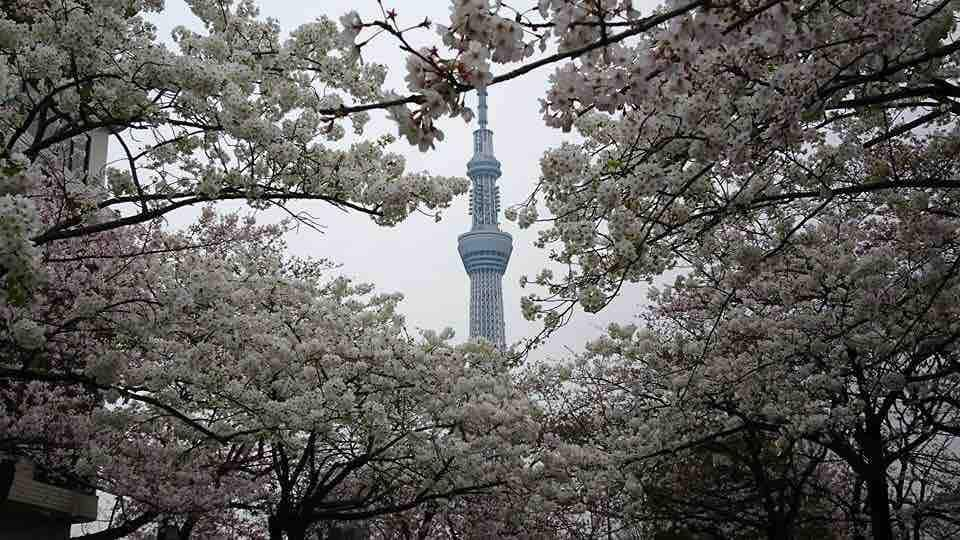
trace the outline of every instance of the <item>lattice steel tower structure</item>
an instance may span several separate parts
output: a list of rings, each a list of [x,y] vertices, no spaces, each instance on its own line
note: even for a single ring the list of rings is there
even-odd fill
[[[502,286],[502,279],[512,251],[512,236],[499,229],[500,194],[496,182],[501,175],[501,167],[493,152],[492,132],[487,127],[487,115],[486,90],[482,89],[478,91],[479,128],[474,131],[474,153],[468,164],[467,173],[472,181],[470,196],[470,212],[472,216],[472,229],[458,237],[458,251],[470,280],[470,339],[484,338],[501,349],[505,348],[505,331]]]

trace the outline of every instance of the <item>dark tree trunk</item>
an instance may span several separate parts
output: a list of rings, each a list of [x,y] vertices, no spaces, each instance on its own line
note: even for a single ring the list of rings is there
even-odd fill
[[[306,524],[296,521],[294,522],[288,522],[284,528],[286,532],[286,536],[287,540],[306,540],[306,536],[307,528]]]
[[[12,486],[15,474],[16,460],[0,460],[0,502],[6,501],[8,498],[10,490]]]
[[[775,512],[775,513],[768,515],[768,519],[767,534],[768,540],[793,540],[793,533],[792,528],[789,523],[788,519],[779,512]]]
[[[872,536],[876,540],[894,540],[891,520],[890,505],[886,472],[887,464],[882,431],[882,427],[879,422],[868,421],[864,435],[861,440],[866,463],[866,473],[863,479],[866,485]]]
[[[268,528],[269,536],[270,540],[284,540],[283,530],[280,518],[276,515],[272,515],[268,517]]]
[[[874,465],[866,481],[867,487],[867,500],[869,505],[871,529],[874,540],[894,540],[891,518],[886,472],[881,466]]]

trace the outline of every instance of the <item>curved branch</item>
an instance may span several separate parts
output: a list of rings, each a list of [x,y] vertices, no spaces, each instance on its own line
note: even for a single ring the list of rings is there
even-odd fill
[[[157,518],[159,514],[155,512],[146,512],[133,519],[126,521],[121,525],[116,527],[112,527],[99,532],[73,537],[76,540],[118,540],[126,537],[152,522]]]
[[[242,193],[223,193],[212,197],[193,192],[188,192],[175,195],[153,194],[141,198],[137,196],[114,198],[98,205],[101,209],[119,204],[137,202],[144,200],[166,200],[172,198],[189,197],[161,207],[110,221],[76,228],[70,228],[82,223],[82,219],[77,216],[31,239],[37,246],[54,241],[74,238],[107,231],[122,227],[150,221],[180,208],[207,202],[248,199],[249,195]],[[383,215],[380,211],[355,204],[335,197],[313,194],[291,193],[277,193],[265,196],[262,200],[319,200],[327,202],[339,208],[347,208],[373,216]]]

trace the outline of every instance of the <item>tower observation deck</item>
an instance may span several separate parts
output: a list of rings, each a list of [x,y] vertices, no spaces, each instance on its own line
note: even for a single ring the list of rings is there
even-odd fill
[[[512,252],[512,236],[500,230],[498,219],[500,207],[500,195],[496,182],[501,175],[501,167],[493,152],[492,132],[487,127],[486,89],[480,89],[478,106],[479,128],[474,131],[474,153],[467,166],[467,173],[472,182],[470,194],[470,212],[472,216],[472,226],[470,231],[458,237],[458,251],[470,280],[470,339],[484,338],[502,350],[505,346],[505,331],[502,286],[502,279]]]

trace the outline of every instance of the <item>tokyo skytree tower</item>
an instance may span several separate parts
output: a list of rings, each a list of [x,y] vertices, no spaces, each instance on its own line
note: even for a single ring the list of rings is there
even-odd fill
[[[472,229],[458,237],[458,251],[470,280],[470,339],[476,339],[482,337],[501,349],[505,348],[505,331],[502,286],[502,279],[512,251],[512,236],[499,230],[498,218],[500,207],[500,196],[496,181],[501,175],[500,163],[493,155],[492,131],[487,128],[487,115],[486,90],[481,88],[478,92],[479,128],[474,131],[474,153],[468,164],[468,175],[472,181],[470,196],[470,212],[472,216]]]

